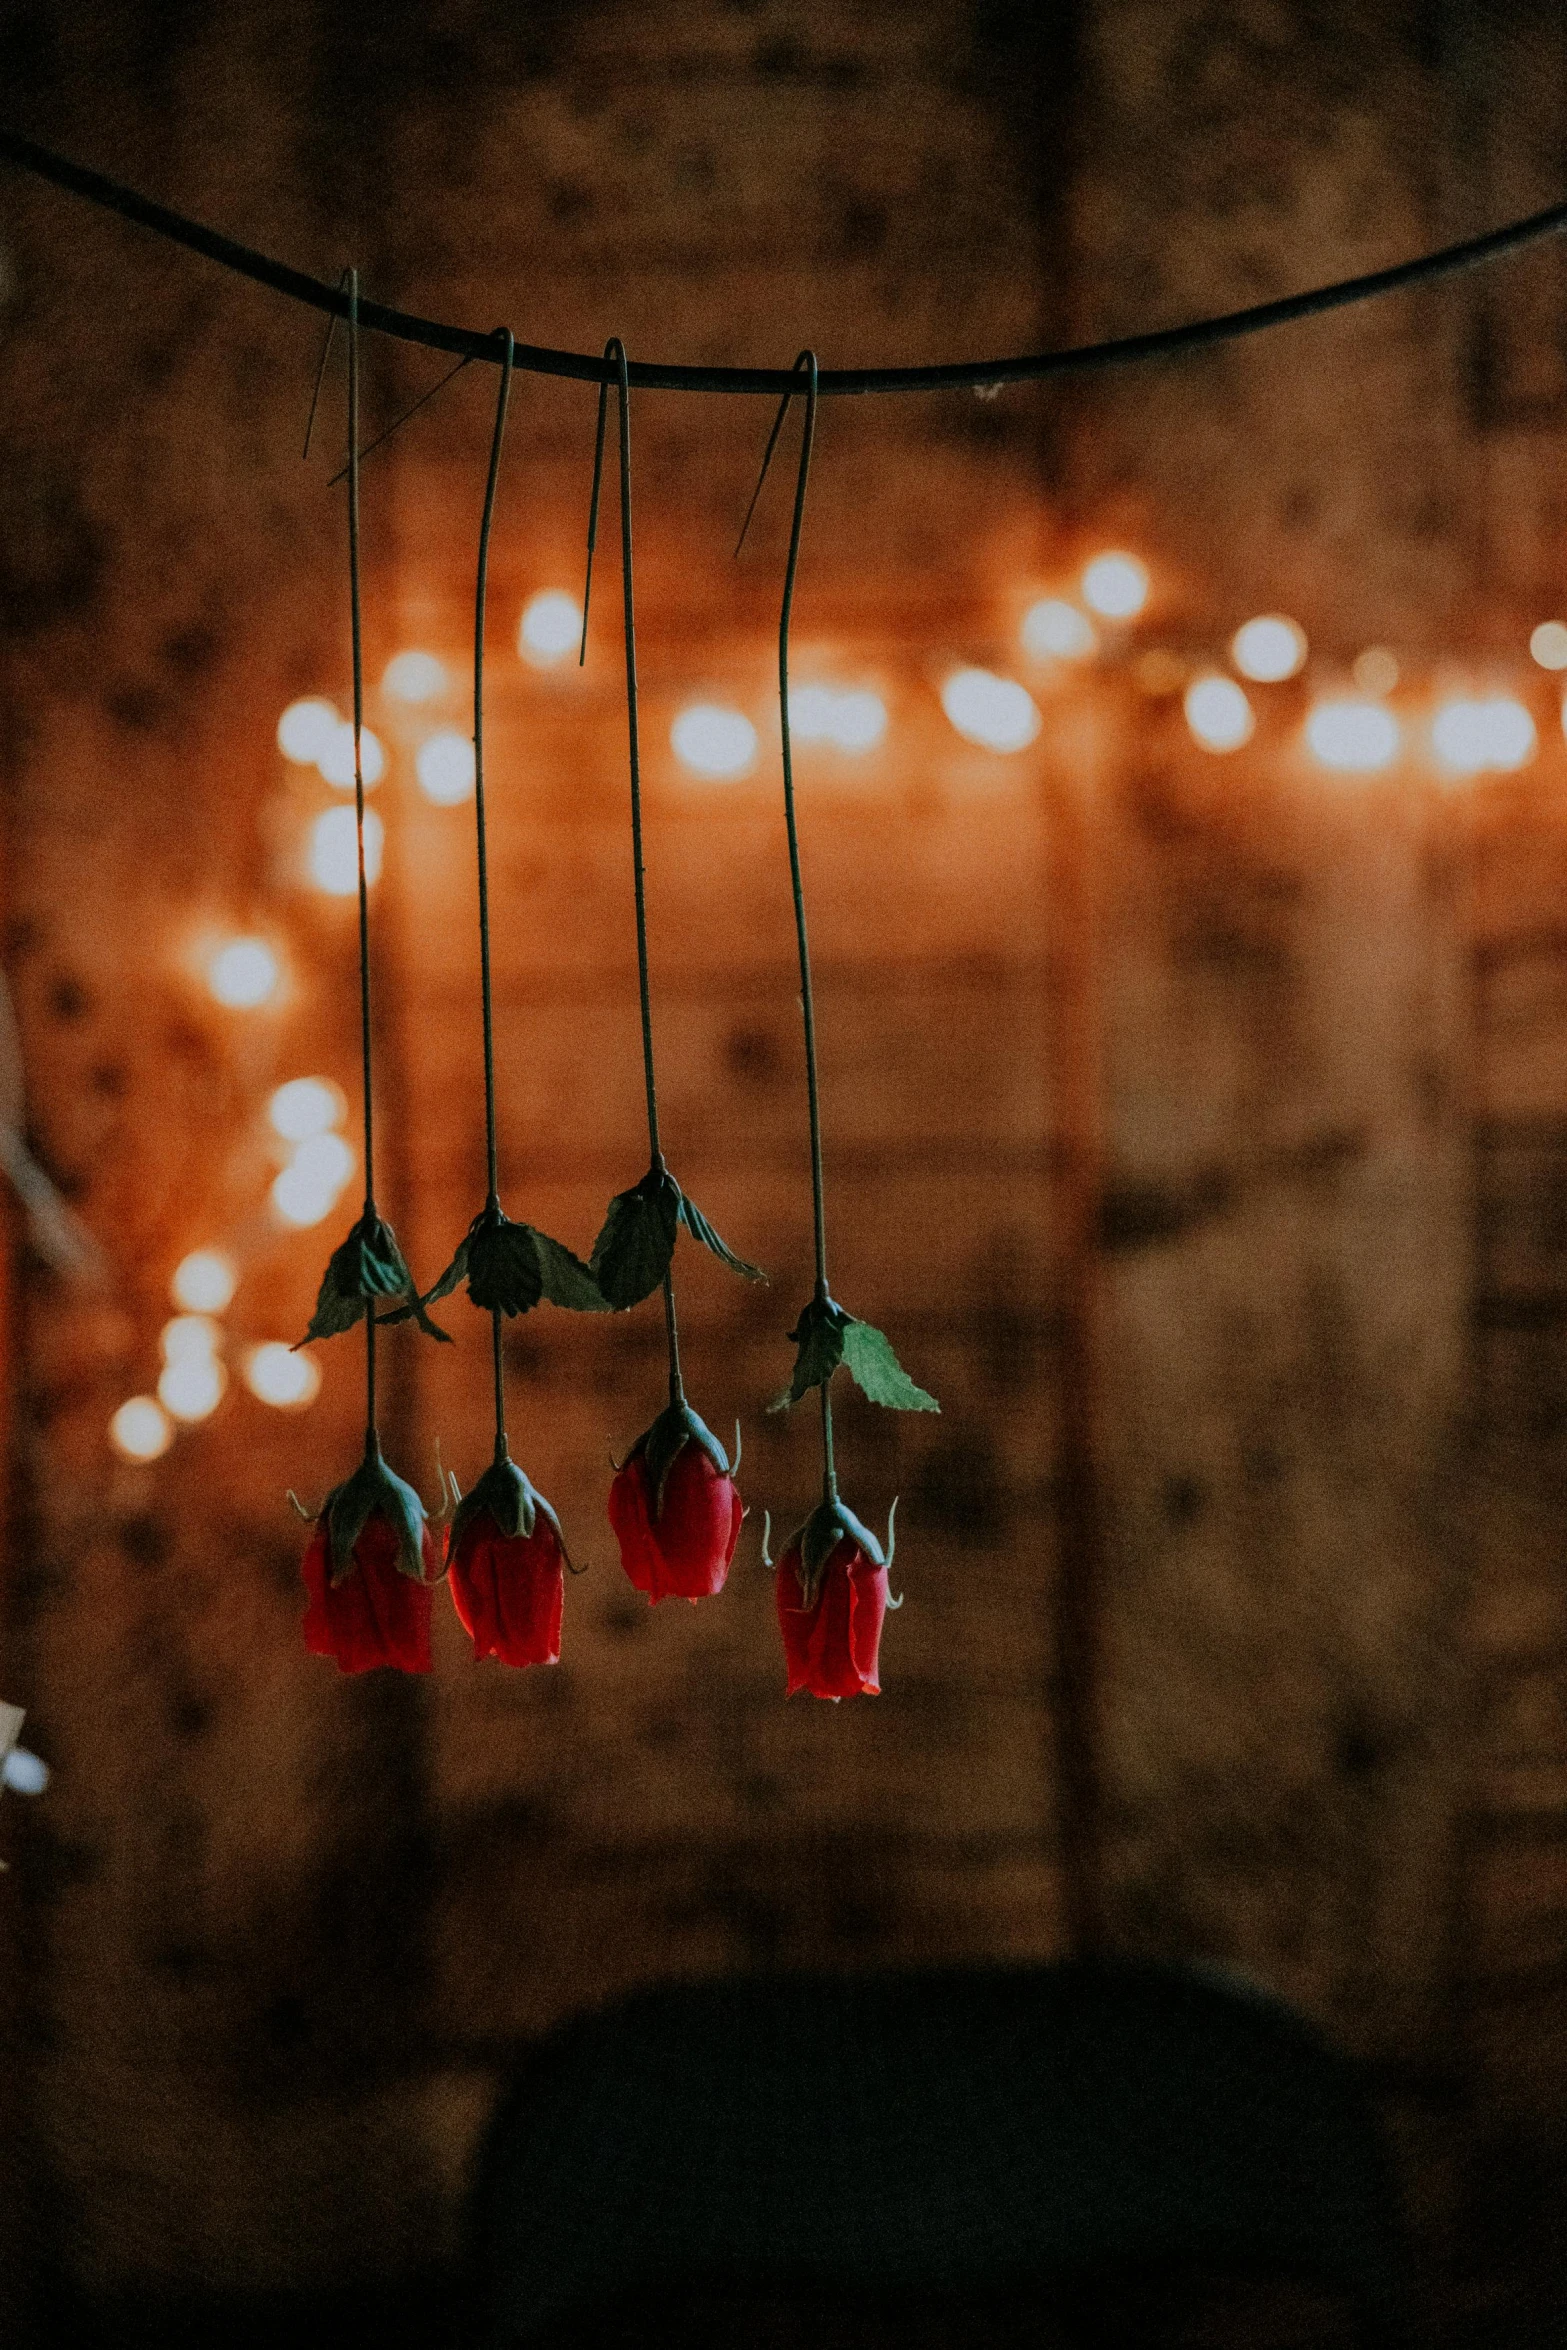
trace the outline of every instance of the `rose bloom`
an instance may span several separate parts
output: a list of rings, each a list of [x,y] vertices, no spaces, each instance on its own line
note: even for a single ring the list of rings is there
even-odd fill
[[[879,1645],[885,1616],[889,1603],[888,1564],[880,1545],[841,1502],[825,1503],[789,1542],[776,1564],[775,1599],[787,1666],[787,1696],[805,1691],[827,1700],[879,1694]]]
[[[693,1601],[721,1592],[732,1560],[745,1511],[723,1450],[694,1412],[682,1403],[671,1407],[638,1441],[613,1480],[607,1510],[628,1579],[654,1603],[670,1596]]]
[[[540,1511],[530,1536],[504,1534],[486,1511],[468,1518],[451,1550],[448,1568],[451,1593],[458,1616],[473,1642],[476,1659],[493,1656],[514,1668],[559,1661],[564,1585],[564,1551],[557,1526]]]
[[[334,1657],[342,1673],[355,1673],[386,1665],[409,1673],[430,1671],[432,1586],[442,1571],[439,1546],[427,1524],[422,1527],[421,1550],[426,1581],[416,1580],[399,1566],[402,1544],[398,1528],[379,1510],[371,1511],[353,1544],[349,1570],[339,1582],[331,1578],[330,1504],[317,1519],[301,1565],[309,1600],[302,1627],[305,1644],[312,1653]]]

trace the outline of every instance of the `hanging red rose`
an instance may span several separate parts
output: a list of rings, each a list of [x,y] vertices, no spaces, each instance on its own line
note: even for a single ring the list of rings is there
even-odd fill
[[[456,1509],[451,1528],[448,1557],[450,1589],[459,1619],[473,1641],[476,1659],[492,1656],[515,1668],[559,1661],[566,1554],[556,1514],[509,1457],[501,1437],[492,1465]]]
[[[647,1593],[651,1604],[675,1595],[693,1602],[722,1590],[735,1549],[744,1512],[726,1452],[683,1398],[671,1404],[636,1443],[612,1482],[607,1512],[632,1586]]]
[[[433,1586],[441,1574],[441,1552],[417,1492],[387,1468],[372,1435],[361,1467],[328,1496],[317,1518],[301,1567],[309,1599],[302,1626],[305,1645],[312,1653],[335,1658],[342,1673],[353,1673],[387,1665],[406,1672],[428,1672],[431,1667],[430,1624]]]
[[[879,1644],[886,1611],[902,1603],[889,1599],[888,1574],[892,1553],[892,1526],[889,1518],[888,1552],[841,1501],[835,1498],[820,1505],[790,1541],[777,1562],[775,1596],[787,1667],[787,1696],[804,1691],[829,1699],[879,1694]]]

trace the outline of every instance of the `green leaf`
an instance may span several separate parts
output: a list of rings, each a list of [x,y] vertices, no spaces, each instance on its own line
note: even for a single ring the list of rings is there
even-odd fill
[[[535,1228],[531,1228],[540,1265],[544,1296],[551,1302],[565,1309],[584,1312],[603,1312],[609,1310],[608,1302],[601,1293],[589,1268],[571,1250]]]
[[[350,1331],[365,1320],[365,1308],[387,1298],[401,1298],[428,1334],[443,1340],[449,1337],[426,1314],[392,1228],[377,1214],[367,1208],[342,1244],[332,1254],[323,1277],[311,1323],[301,1344]]]
[[[624,1311],[648,1296],[662,1283],[672,1257],[683,1198],[678,1185],[665,1167],[653,1167],[638,1185],[611,1200],[603,1227],[595,1242],[590,1261],[591,1276],[608,1307]]]
[[[861,1390],[872,1402],[895,1410],[940,1412],[938,1401],[917,1385],[904,1370],[884,1333],[869,1324],[850,1317],[843,1335],[842,1361]]]
[[[798,1349],[790,1385],[767,1407],[772,1411],[783,1410],[800,1401],[811,1388],[826,1383],[843,1359],[845,1336],[851,1318],[831,1298],[815,1297],[806,1305],[789,1337]]]
[[[689,1196],[681,1193],[678,1212],[679,1218],[693,1238],[733,1270],[752,1281],[764,1281],[766,1277],[762,1270],[736,1254],[728,1246]]]
[[[497,1215],[483,1219],[470,1235],[468,1246],[468,1295],[475,1307],[512,1316],[529,1311],[543,1295],[543,1278],[531,1228]]]
[[[467,1277],[470,1246],[474,1227],[460,1244],[451,1262],[429,1291],[424,1293],[423,1303],[427,1306],[454,1293]],[[475,1219],[475,1229],[479,1220]]]

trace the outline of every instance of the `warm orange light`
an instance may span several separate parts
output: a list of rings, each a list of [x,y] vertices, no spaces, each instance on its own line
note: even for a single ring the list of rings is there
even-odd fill
[[[124,1458],[140,1463],[149,1462],[163,1455],[172,1440],[173,1430],[167,1414],[151,1396],[133,1396],[122,1404],[112,1416],[109,1427],[111,1441]]]
[[[724,780],[744,773],[754,761],[758,747],[756,731],[750,720],[737,710],[706,702],[689,705],[675,720],[671,733],[672,748],[685,766],[701,776]]]
[[[302,1408],[314,1401],[320,1389],[322,1376],[319,1364],[310,1354],[293,1351],[286,1343],[274,1341],[257,1346],[247,1355],[244,1374],[247,1386],[259,1400],[276,1408]]]
[[[1083,660],[1093,657],[1098,645],[1097,633],[1088,617],[1074,605],[1060,598],[1044,598],[1031,605],[1025,613],[1020,627],[1020,638],[1024,651],[1033,659]]]
[[[454,730],[444,730],[428,737],[420,747],[416,759],[417,778],[423,795],[436,805],[457,805],[474,795],[476,771],[475,749],[472,740]]]
[[[1355,684],[1363,694],[1379,698],[1391,693],[1399,683],[1401,673],[1398,659],[1388,647],[1374,645],[1363,650],[1352,663],[1351,673]]]
[[[223,1313],[232,1300],[238,1281],[237,1268],[227,1255],[217,1249],[201,1249],[190,1253],[179,1262],[171,1281],[171,1294],[175,1303],[187,1313],[202,1315]]]
[[[1320,701],[1309,714],[1305,737],[1314,756],[1325,766],[1339,772],[1373,772],[1388,766],[1397,754],[1401,739],[1399,725],[1391,713],[1377,702],[1350,699]]]
[[[1555,620],[1542,623],[1533,630],[1529,642],[1532,658],[1542,667],[1555,672],[1567,668],[1567,626]]]
[[[1023,750],[1038,734],[1041,722],[1038,708],[1025,688],[1016,681],[972,666],[952,673],[941,688],[942,706],[951,726],[965,739],[997,752],[1014,753]]]
[[[285,757],[295,764],[315,765],[341,723],[338,712],[330,701],[312,697],[294,701],[285,709],[278,723],[277,742]]]
[[[221,1339],[221,1330],[216,1321],[205,1313],[187,1313],[172,1318],[165,1324],[160,1335],[160,1348],[166,1363],[213,1356]]]
[[[533,666],[552,666],[579,648],[583,618],[581,606],[574,597],[562,590],[549,590],[533,595],[524,608],[519,626],[518,651]]]
[[[352,790],[355,785],[354,733],[351,723],[345,722],[335,728],[324,744],[316,760],[317,769],[328,783],[339,789]],[[367,727],[360,734],[360,766],[365,789],[373,788],[385,772],[385,752],[379,738]]]
[[[1277,682],[1296,675],[1304,664],[1308,649],[1305,633],[1287,615],[1269,614],[1250,619],[1236,632],[1231,645],[1232,658],[1240,674],[1257,682]]]
[[[396,655],[389,663],[382,677],[383,691],[392,698],[411,704],[418,704],[440,697],[448,688],[448,679],[445,667],[437,657],[425,651],[411,649]]]
[[[301,1077],[287,1082],[275,1089],[268,1102],[268,1116],[275,1132],[289,1142],[302,1142],[335,1126],[343,1116],[346,1105],[339,1089],[329,1081],[311,1077]]]
[[[1185,715],[1192,735],[1204,748],[1217,753],[1231,752],[1245,744],[1254,732],[1255,717],[1244,691],[1231,680],[1215,673],[1193,679],[1184,696]]]
[[[1146,567],[1133,555],[1118,550],[1104,553],[1092,560],[1083,571],[1081,583],[1083,598],[1091,610],[1106,619],[1129,620],[1143,610],[1149,591],[1149,577]]]
[[[310,878],[326,895],[351,896],[357,892],[358,875],[355,810],[349,806],[329,807],[315,821],[310,834],[309,863]],[[380,874],[384,836],[380,818],[375,810],[368,810],[364,822],[366,881],[373,886]]]
[[[159,1379],[157,1393],[159,1403],[177,1420],[196,1422],[209,1416],[217,1407],[227,1387],[227,1371],[215,1356],[195,1353],[170,1360]]]
[[[297,1228],[306,1228],[322,1221],[330,1212],[357,1165],[353,1151],[341,1136],[334,1133],[320,1133],[299,1143],[271,1186],[271,1199],[282,1221]]]
[[[1514,698],[1500,695],[1482,699],[1457,698],[1445,704],[1434,717],[1431,732],[1433,748],[1444,766],[1458,774],[1517,770],[1533,758],[1537,745],[1535,725],[1529,711]]]
[[[824,741],[845,752],[857,755],[874,747],[887,728],[887,710],[880,696],[869,690],[841,690],[821,685],[804,685],[790,692],[789,707],[791,739],[796,742]]]
[[[253,937],[232,938],[214,954],[207,966],[207,984],[214,999],[226,1008],[251,1009],[265,1003],[277,990],[281,975],[277,956],[264,940]]]

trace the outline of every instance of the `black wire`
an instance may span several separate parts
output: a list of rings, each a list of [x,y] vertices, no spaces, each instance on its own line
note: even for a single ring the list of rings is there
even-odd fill
[[[1567,202],[1394,266],[1250,307],[1158,331],[1037,354],[934,366],[821,371],[818,387],[821,396],[983,389],[1170,357],[1303,319],[1483,265],[1567,230]],[[0,157],[324,314],[347,317],[346,297],[339,291],[9,131],[0,129]],[[789,370],[690,366],[640,362],[628,369],[627,383],[641,389],[782,396],[792,388]],[[494,363],[498,356],[492,336],[367,302],[358,310],[361,326],[397,339]],[[617,371],[602,357],[519,343],[514,365],[525,372],[609,385]]]
[[[347,271],[348,371],[348,485],[353,699],[353,725],[360,973],[365,1192],[364,1215],[374,1217],[372,1047],[367,876],[365,857],[365,803],[362,761],[363,696],[359,481],[359,327],[357,269]],[[365,1310],[367,1447],[376,1446],[376,1300],[367,1297]]]

